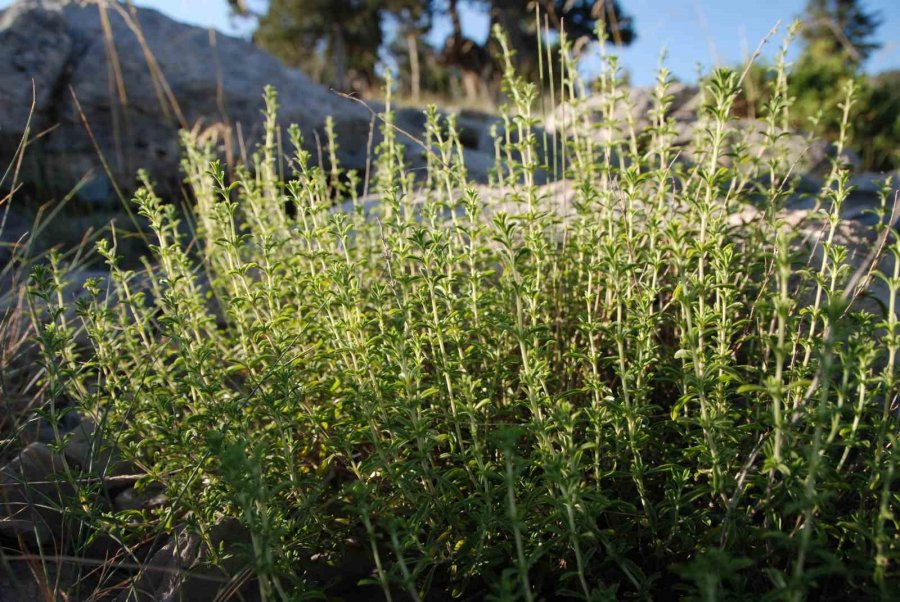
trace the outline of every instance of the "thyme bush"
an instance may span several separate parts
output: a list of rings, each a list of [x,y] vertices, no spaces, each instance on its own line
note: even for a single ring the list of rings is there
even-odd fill
[[[428,110],[425,174],[407,171],[388,96],[372,174],[345,173],[333,157],[328,168],[314,164],[296,127],[288,129],[293,151],[280,151],[275,91],[266,90],[265,138],[251,161],[230,179],[210,148],[185,135],[184,173],[196,199],[189,242],[172,205],[157,197],[147,179],[134,201],[156,238],[144,272],[122,270],[114,241],[96,246],[109,267],[109,279],[89,281],[74,318],[57,292],[65,272],[59,262],[35,271],[31,286],[49,390],[56,399],[69,398],[101,422],[110,438],[167,493],[166,503],[136,523],[131,515],[95,511],[82,519],[127,541],[184,526],[204,537],[224,518],[238,519],[252,536],[246,557],[264,599],[289,599],[330,592],[313,574],[311,556],[337,562],[359,547],[372,563],[372,577],[388,599],[476,598],[533,600],[558,596],[594,600],[680,596],[702,599],[889,597],[897,585],[896,446],[899,271],[855,270],[838,235],[850,174],[836,161],[811,215],[825,231],[814,255],[784,220],[783,206],[798,178],[783,143],[790,105],[783,51],[777,61],[761,130],[753,145],[729,117],[743,74],[720,69],[707,78],[690,162],[675,148],[668,71],[660,69],[650,127],[636,132],[624,86],[614,57],[606,55],[596,93],[605,99],[599,137],[574,127],[565,138],[536,134],[542,105],[536,85],[517,78],[507,57],[506,105],[496,134],[497,168],[489,187],[469,184],[454,121]],[[584,94],[563,35],[561,62],[553,67],[553,98],[577,104]],[[884,254],[900,256],[900,240],[886,223],[893,201],[884,193],[878,214]],[[887,307],[860,304],[873,277],[889,288]],[[757,218],[739,226],[729,216],[755,206]],[[855,90],[844,90],[844,141]],[[88,350],[73,342],[79,327],[89,335]]]

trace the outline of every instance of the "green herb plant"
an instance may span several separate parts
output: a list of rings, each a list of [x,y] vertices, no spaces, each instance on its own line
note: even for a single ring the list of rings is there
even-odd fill
[[[807,221],[816,237],[788,225],[783,208],[799,179],[783,144],[791,106],[784,49],[776,62],[756,138],[748,138],[731,117],[744,76],[722,68],[707,76],[690,155],[675,145],[670,73],[661,67],[647,127],[640,127],[616,58],[602,48],[604,67],[596,85],[601,117],[547,137],[540,132],[544,89],[576,108],[585,91],[564,33],[557,63],[541,58],[548,87],[516,77],[502,31],[495,31],[505,61],[505,104],[495,133],[496,167],[487,186],[469,181],[454,120],[428,109],[424,174],[409,170],[388,93],[371,177],[341,168],[331,123],[324,139],[328,167],[315,164],[298,127],[286,129],[292,149],[281,150],[275,91],[266,89],[265,137],[248,164],[229,177],[210,147],[184,135],[184,173],[195,198],[189,241],[173,207],[157,196],[147,176],[133,201],[155,235],[144,271],[122,270],[114,241],[97,245],[110,270],[106,282],[92,282],[76,316],[91,345],[77,348],[60,288],[64,274],[57,262],[34,273],[32,288],[50,395],[75,399],[84,413],[99,417],[123,454],[165,491],[165,503],[136,521],[117,513],[96,514],[92,524],[131,542],[185,528],[205,539],[224,519],[238,520],[250,536],[241,556],[265,601],[332,594],[316,567],[362,556],[368,564],[366,583],[388,600],[465,599],[758,599],[889,599],[898,587],[897,461],[900,240],[890,223],[894,199],[883,193],[875,232],[882,252],[855,263],[840,209],[850,192],[846,168],[836,161]],[[856,90],[844,89],[841,142],[848,138]],[[890,293],[879,306],[866,291],[880,281]]]

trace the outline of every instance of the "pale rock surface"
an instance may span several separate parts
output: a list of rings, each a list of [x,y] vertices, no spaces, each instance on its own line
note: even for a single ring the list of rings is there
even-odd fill
[[[63,500],[72,494],[72,488],[65,478],[65,459],[42,443],[36,442],[25,447],[16,458],[0,470],[0,537],[12,540],[20,539],[32,546],[46,544],[60,539],[63,533],[64,517],[60,509]]]
[[[80,191],[81,198],[103,205],[115,195],[81,119],[74,94],[113,173],[114,180],[127,190],[133,187],[137,169],[146,168],[163,187],[174,187],[180,179],[178,129],[185,128],[204,133],[237,154],[239,133],[250,151],[261,134],[264,85],[273,84],[279,92],[279,121],[283,124],[297,123],[305,135],[307,145],[313,150],[328,115],[335,116],[341,149],[340,159],[350,168],[364,169],[371,113],[360,104],[338,96],[244,40],[179,23],[154,10],[108,3],[109,36],[104,34],[99,5],[62,0],[19,0],[0,15],[0,152],[0,156],[11,158],[28,123],[34,89],[34,108],[30,124],[31,134],[52,128],[37,147],[25,155],[23,179],[42,182],[56,195],[69,190],[86,174],[90,174]]]

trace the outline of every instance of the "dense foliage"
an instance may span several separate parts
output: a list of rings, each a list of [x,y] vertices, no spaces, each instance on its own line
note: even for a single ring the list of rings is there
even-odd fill
[[[897,375],[899,261],[886,273],[853,266],[840,237],[849,173],[836,161],[809,217],[823,233],[813,253],[780,210],[797,182],[782,136],[791,106],[781,54],[758,135],[734,127],[730,117],[743,74],[720,69],[709,78],[689,161],[674,146],[667,72],[660,72],[650,127],[635,132],[621,76],[609,57],[596,91],[605,98],[598,136],[574,129],[566,140],[534,135],[538,88],[504,67],[508,105],[496,137],[497,167],[490,187],[469,184],[453,122],[429,110],[425,174],[406,170],[388,104],[383,114],[383,136],[370,174],[343,173],[333,159],[328,170],[314,164],[295,127],[288,130],[294,151],[280,152],[275,93],[267,91],[266,138],[251,162],[230,178],[209,149],[187,135],[183,170],[196,199],[189,241],[172,205],[157,197],[149,181],[134,201],[157,237],[146,272],[120,269],[114,239],[97,247],[111,269],[108,281],[90,280],[74,319],[57,290],[66,276],[60,263],[36,271],[31,286],[49,389],[56,400],[74,399],[168,496],[163,506],[145,514],[92,512],[81,520],[127,542],[183,526],[205,537],[224,518],[238,519],[253,536],[245,557],[265,599],[297,598],[323,588],[309,569],[312,555],[335,561],[361,552],[387,598],[535,599],[562,596],[594,600],[667,597],[804,599],[890,596],[897,591]],[[580,85],[563,37],[560,95],[575,103]],[[885,308],[865,302],[872,279],[883,279],[890,290]],[[888,256],[900,257],[900,237],[885,225],[875,227]],[[847,137],[855,90],[844,88],[841,142]],[[750,206],[756,218],[738,226],[729,216]],[[74,343],[82,324],[91,344],[86,350]],[[885,222],[893,201],[884,194],[878,216]]]
[[[857,96],[858,109],[848,143],[860,156],[865,168],[871,170],[889,170],[900,166],[900,96],[896,74],[887,73],[877,77],[868,77],[860,70],[863,64],[880,46],[874,38],[880,22],[879,15],[866,11],[859,0],[809,0],[802,30],[805,46],[792,71],[790,91],[795,100],[794,124],[829,140],[835,140],[840,131],[841,117],[839,110],[827,109],[837,105],[844,85],[852,78],[860,90]]]
[[[497,49],[492,40],[473,40],[463,33],[460,4],[486,13],[490,27],[501,26],[507,34],[509,43],[515,51],[511,58],[520,74],[537,80],[541,48],[538,38],[545,38],[543,43],[552,43],[553,35],[565,29],[570,38],[592,40],[598,27],[617,45],[629,45],[636,36],[633,19],[622,10],[617,0],[543,0],[539,2],[515,0],[449,0],[443,3],[431,0],[270,0],[260,15],[254,37],[255,42],[290,65],[300,67],[317,81],[332,85],[343,91],[372,92],[379,80],[377,67],[389,57],[401,67],[403,90],[417,101],[420,86],[433,95],[451,96],[451,83],[461,89],[469,80],[486,84],[486,90],[477,91],[484,95],[498,92],[503,69],[497,69]],[[427,36],[436,20],[443,17],[450,21],[450,31],[443,43],[433,46]],[[248,16],[251,12],[244,0],[228,0],[236,14]],[[536,12],[539,7],[543,14],[543,23]],[[468,89],[470,100],[475,91]]]
[[[370,90],[376,83],[376,66],[380,59],[380,50],[385,41],[383,21],[389,16],[395,17],[408,27],[416,26],[423,27],[423,21],[430,17],[431,3],[418,0],[271,0],[265,15],[260,17],[254,40],[261,46],[290,65],[299,67],[317,81],[326,82],[342,90]]]

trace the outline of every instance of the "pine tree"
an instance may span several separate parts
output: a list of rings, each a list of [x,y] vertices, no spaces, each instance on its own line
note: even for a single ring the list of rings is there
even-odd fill
[[[419,102],[423,83],[427,85],[434,61],[435,51],[424,41],[424,37],[431,29],[435,12],[435,0],[387,0],[386,9],[396,23],[396,33],[389,50],[393,54],[399,69],[398,80],[404,93],[408,93],[413,102]]]
[[[837,106],[842,93],[843,85],[848,79],[857,79],[860,93],[865,94],[867,86],[860,72],[861,63],[880,46],[873,38],[881,20],[877,14],[865,11],[858,0],[809,0],[804,17],[802,32],[805,45],[791,76],[791,91],[795,99],[794,114],[806,122],[798,125],[812,128],[815,133],[828,139],[834,139],[837,135],[840,119],[840,111]]]
[[[843,60],[851,62],[855,67],[864,61],[881,46],[872,39],[882,20],[879,15],[865,11],[858,0],[808,0],[805,21],[802,32],[810,53],[831,57],[838,56]]]
[[[433,0],[270,0],[265,14],[259,15],[254,41],[292,66],[299,67],[318,81],[342,90],[365,92],[377,84],[376,68],[382,51],[387,45],[401,67],[408,70],[401,83],[413,98],[418,97],[423,79],[433,83],[447,75],[447,67],[461,74],[469,95],[488,96],[497,89],[501,71],[495,64],[496,49],[491,40],[475,41],[463,36],[458,4],[465,3],[488,11],[491,27],[498,25],[505,31],[515,55],[516,68],[523,77],[538,79],[538,28],[534,12],[539,9],[544,22],[541,26],[557,32],[564,28],[570,39],[593,38],[597,24],[601,23],[606,37],[616,45],[629,45],[636,37],[632,19],[621,9],[618,0],[448,0],[447,4]],[[441,53],[422,42],[439,10],[445,11],[452,23],[452,31]],[[237,15],[250,15],[246,0],[227,0]],[[387,39],[385,23],[390,18],[396,26],[391,40]]]
[[[556,34],[563,28],[570,40],[594,39],[597,25],[601,24],[605,36],[614,44],[624,46],[631,44],[636,37],[633,19],[622,10],[618,0],[470,0],[470,4],[483,7],[489,11],[491,30],[497,24],[504,31],[515,54],[513,58],[517,72],[524,77],[535,81],[539,80],[538,36],[544,34],[537,29],[536,8],[540,11],[541,26]],[[491,62],[497,53],[490,39],[481,44],[462,36],[457,0],[450,0],[448,5],[453,31],[444,50],[445,61],[450,65],[459,67],[467,77],[480,79],[482,85],[493,89],[501,74],[501,69],[491,69]],[[552,40],[544,40],[548,45]]]
[[[299,67],[318,81],[331,85],[342,91],[366,91],[376,83],[375,71],[383,41],[382,20],[386,2],[376,0],[270,0],[268,12],[260,17],[258,27],[253,40],[262,47],[282,59],[288,65]]]

